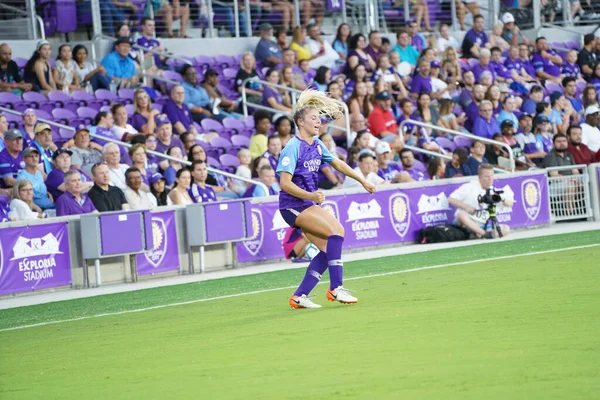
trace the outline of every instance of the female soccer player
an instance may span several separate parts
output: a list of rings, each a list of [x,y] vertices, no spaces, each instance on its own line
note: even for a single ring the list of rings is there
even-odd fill
[[[343,263],[341,258],[344,230],[339,221],[319,206],[325,199],[325,194],[318,190],[318,173],[320,164],[324,161],[330,164],[333,168],[347,176],[356,179],[370,193],[374,193],[376,189],[374,185],[366,181],[345,163],[334,157],[322,142],[317,138],[323,119],[327,121],[342,117],[342,107],[324,93],[308,89],[299,96],[293,118],[298,128],[298,133],[288,143],[281,153],[277,169],[280,176],[281,193],[279,199],[279,206],[282,217],[292,227],[300,228],[309,240],[319,248],[320,253],[311,260],[304,278],[297,290],[290,298],[289,303],[292,308],[320,308],[321,306],[312,302],[308,295],[320,280],[323,273],[329,268],[330,284],[327,294],[328,301],[338,301],[344,304],[355,304],[358,300],[342,285]]]

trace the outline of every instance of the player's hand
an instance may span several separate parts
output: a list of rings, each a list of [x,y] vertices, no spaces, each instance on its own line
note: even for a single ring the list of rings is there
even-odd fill
[[[317,203],[318,204],[322,204],[325,200],[325,193],[321,191],[317,191],[317,192],[312,193],[311,200]]]
[[[363,184],[364,189],[368,192],[372,194],[376,192],[376,186],[373,184],[367,181],[364,181]]]

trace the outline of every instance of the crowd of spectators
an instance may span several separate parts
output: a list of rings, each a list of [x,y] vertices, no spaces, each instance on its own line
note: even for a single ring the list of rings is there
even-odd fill
[[[58,145],[53,141],[52,126],[37,121],[35,109],[24,110],[19,129],[10,129],[6,116],[0,114],[0,195],[5,196],[0,219],[25,219],[183,204],[278,194],[276,170],[280,152],[294,134],[294,125],[289,116],[293,104],[288,89],[326,91],[348,106],[351,132],[344,132],[345,120],[323,122],[319,136],[328,148],[368,180],[378,185],[476,175],[480,165],[489,163],[499,168],[508,168],[506,145],[512,149],[518,170],[600,162],[600,109],[597,92],[600,82],[600,37],[585,34],[582,50],[556,51],[543,36],[531,41],[522,36],[511,14],[504,14],[491,35],[484,33],[484,18],[466,2],[458,10],[474,13],[474,24],[460,44],[450,34],[448,25],[442,25],[438,35],[420,31],[421,20],[427,25],[426,14],[397,32],[395,46],[375,30],[366,35],[352,33],[349,24],[341,24],[332,43],[322,39],[320,25],[292,26],[292,42],[268,23],[260,24],[260,39],[255,50],[243,53],[231,90],[238,95],[245,89],[247,102],[271,108],[253,111],[254,130],[246,148],[238,150],[236,175],[265,185],[228,178],[208,171],[211,162],[206,151],[219,132],[196,128],[205,120],[243,119],[239,96],[224,96],[217,69],[199,69],[192,65],[174,68],[161,56],[147,52],[143,59],[133,48],[128,24],[118,26],[113,50],[98,64],[89,61],[85,46],[60,45],[57,59],[50,59],[51,44],[42,39],[22,72],[12,59],[11,47],[0,44],[0,90],[19,94],[31,91],[42,93],[125,88],[134,89],[131,105],[116,102],[96,114],[93,123],[78,126],[72,139]],[[354,187],[358,184],[323,164],[319,171],[319,188],[326,189]],[[155,21],[143,17],[136,44],[146,49],[167,50],[155,37]],[[141,86],[141,72],[161,74],[177,69],[182,83],[166,87],[157,81]],[[445,130],[473,133],[482,140],[462,141]],[[165,97],[160,110],[152,105],[162,92]],[[128,142],[130,147],[121,147],[103,138]],[[167,154],[168,161],[147,151]],[[422,127],[407,120],[424,122],[430,127]],[[261,78],[282,88],[262,84]],[[575,167],[560,174],[578,173]],[[406,145],[423,150],[413,152]]]

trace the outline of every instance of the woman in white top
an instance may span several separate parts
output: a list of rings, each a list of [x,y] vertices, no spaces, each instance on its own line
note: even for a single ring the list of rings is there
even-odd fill
[[[193,201],[188,192],[191,184],[191,174],[188,168],[183,168],[177,171],[175,184],[169,194],[169,198],[170,198],[174,205],[184,205],[193,204]]]
[[[77,65],[72,58],[71,46],[67,44],[62,44],[58,50],[58,57],[53,68],[53,78],[59,90],[64,90],[65,85],[69,91],[77,90],[81,89],[79,76],[77,72]]]
[[[16,182],[12,189],[12,193],[10,207],[15,217],[20,221],[30,220],[34,219],[43,218],[46,216],[42,212],[41,208],[36,205],[33,201],[33,187],[31,182],[25,179],[21,179]]]
[[[451,47],[456,49],[461,47],[457,40],[450,34],[450,27],[446,24],[442,24],[440,28],[440,36],[437,40],[436,47],[436,53],[439,55],[445,52],[447,48]]]
[[[115,186],[123,190],[127,187],[125,173],[129,166],[125,164],[120,164],[120,152],[119,148],[116,144],[112,143],[108,143],[104,145],[102,153],[103,154],[103,158],[107,165],[109,169],[110,183],[111,186]]]
[[[76,45],[73,49],[73,58],[77,67],[76,70],[79,81],[82,86],[88,82],[90,83],[94,91],[100,88],[109,89],[110,85],[110,82],[106,74],[106,71],[102,65],[96,65],[95,63],[87,61],[88,53],[87,48],[82,45]]]
[[[127,109],[123,104],[119,103],[114,103],[111,107],[111,111],[113,115],[114,119],[114,123],[111,131],[115,137],[119,140],[124,141],[130,141],[135,136],[139,134],[139,133],[134,127],[127,123],[128,115]]]

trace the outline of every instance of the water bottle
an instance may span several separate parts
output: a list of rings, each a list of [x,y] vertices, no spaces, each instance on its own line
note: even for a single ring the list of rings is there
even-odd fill
[[[113,81],[111,81],[110,84],[110,92],[116,95],[117,93],[117,82]]]
[[[88,94],[93,94],[93,88],[90,82],[88,81],[86,84],[86,85],[85,89]]]
[[[62,92],[66,94],[67,95],[69,95],[69,88],[67,84],[64,84],[62,90]]]

